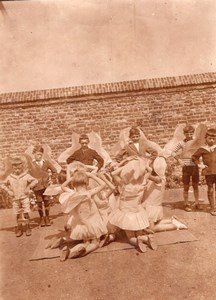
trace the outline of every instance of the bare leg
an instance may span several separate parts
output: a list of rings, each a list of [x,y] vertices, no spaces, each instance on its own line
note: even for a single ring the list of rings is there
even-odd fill
[[[161,220],[157,223],[150,226],[154,226],[153,227],[154,232],[157,232],[168,231],[182,229],[187,229],[187,226],[175,217],[170,218],[172,219],[163,219]]]

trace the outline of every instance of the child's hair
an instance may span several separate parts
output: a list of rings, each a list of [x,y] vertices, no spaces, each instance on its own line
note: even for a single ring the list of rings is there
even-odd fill
[[[212,137],[216,138],[216,129],[215,128],[211,128],[207,130],[205,138],[206,137]]]
[[[129,137],[132,137],[134,135],[139,135],[140,137],[140,132],[138,128],[136,127],[131,127],[130,131],[129,132]]]
[[[193,126],[191,125],[187,125],[183,128],[183,132],[185,133],[194,132],[195,130]]]
[[[11,165],[14,166],[23,165],[23,162],[20,157],[15,157],[17,158],[13,158],[11,162]]]
[[[59,174],[58,175],[58,180],[59,184],[63,184],[66,180],[67,178],[66,174],[66,170],[61,170]]]
[[[40,145],[36,145],[33,149],[32,153],[35,154],[37,152],[43,153],[44,151],[43,147]]]
[[[87,134],[82,134],[81,136],[80,134],[79,141],[80,142],[82,140],[88,140],[89,142],[89,138]]]
[[[85,175],[87,174],[81,171],[75,171],[73,175],[71,183],[72,183],[73,187],[75,187],[85,185],[85,186],[88,185],[89,181],[89,179],[87,175]]]

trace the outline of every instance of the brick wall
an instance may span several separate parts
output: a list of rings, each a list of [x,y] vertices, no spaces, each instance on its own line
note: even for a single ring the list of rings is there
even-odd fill
[[[55,158],[63,151],[71,145],[71,137],[72,129],[79,133],[88,132],[92,130],[98,131],[102,138],[105,147],[108,151],[110,146],[118,140],[120,130],[125,127],[139,124],[147,135],[151,136],[151,140],[163,145],[170,139],[177,124],[187,121],[194,124],[203,121],[216,122],[216,73],[208,73],[204,74],[193,75],[114,83],[64,88],[48,90],[12,93],[0,94],[0,156],[20,154],[30,145],[31,140],[41,141],[50,145]]]

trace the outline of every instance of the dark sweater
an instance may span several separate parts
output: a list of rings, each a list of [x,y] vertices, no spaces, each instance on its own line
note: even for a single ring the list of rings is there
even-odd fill
[[[100,170],[104,163],[104,159],[94,150],[90,148],[88,148],[84,150],[80,148],[76,151],[70,156],[68,158],[66,161],[67,161],[67,164],[69,164],[74,161],[78,161],[86,165],[93,165],[94,158],[97,162],[98,164],[97,166]]]

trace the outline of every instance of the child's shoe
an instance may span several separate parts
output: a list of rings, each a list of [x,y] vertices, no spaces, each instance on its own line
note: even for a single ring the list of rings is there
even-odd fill
[[[63,248],[60,255],[60,261],[64,261],[68,258],[70,251],[68,247],[67,246],[63,247]]]
[[[40,220],[39,226],[44,227],[46,226],[45,221],[43,217],[41,217]]]
[[[139,236],[137,239],[137,243],[139,250],[143,253],[145,253],[147,250],[147,246],[140,238],[139,240]]]
[[[210,214],[213,216],[216,216],[216,208],[214,208],[210,210]]]
[[[188,204],[186,204],[185,207],[185,211],[187,212],[191,212],[192,210],[191,206]]]
[[[188,229],[187,225],[182,221],[178,218],[176,216],[172,216],[172,224],[176,226],[177,228],[177,230],[184,229]]]
[[[31,230],[31,229],[32,228],[28,227],[26,229],[26,236],[31,236],[31,232],[32,234]]]
[[[158,248],[158,246],[154,238],[153,234],[149,234],[151,235],[148,235],[148,242],[147,242],[149,247],[153,250],[157,250]]]
[[[45,220],[45,226],[51,226],[51,223],[48,215],[47,217],[46,215]]]
[[[19,237],[23,235],[23,233],[22,224],[18,224],[16,232],[16,237]]]
[[[73,249],[70,250],[72,250],[69,255],[68,258],[73,259],[71,258],[76,258],[82,256],[86,251],[85,247],[84,246],[80,246],[78,249],[73,251]]]

